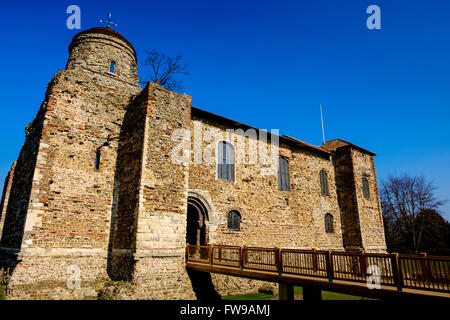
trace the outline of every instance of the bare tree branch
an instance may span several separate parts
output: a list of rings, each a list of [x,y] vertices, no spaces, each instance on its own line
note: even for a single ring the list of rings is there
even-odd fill
[[[178,55],[174,57],[170,57],[154,49],[150,51],[145,50],[146,56],[143,64],[146,66],[150,66],[152,73],[145,82],[150,81],[157,83],[169,90],[176,91],[183,89],[183,81],[177,78],[177,76],[189,74],[187,70],[189,63],[182,63],[182,55]]]
[[[410,235],[414,253],[418,253],[421,244],[424,227],[427,220],[427,213],[431,210],[437,210],[444,202],[436,198],[434,194],[436,189],[432,182],[428,182],[421,176],[410,176],[406,174],[399,177],[389,176],[387,180],[382,183],[380,195],[383,211],[383,215],[388,233],[392,236]]]

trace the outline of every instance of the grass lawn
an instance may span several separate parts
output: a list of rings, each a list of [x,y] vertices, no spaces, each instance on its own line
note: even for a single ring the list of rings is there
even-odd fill
[[[274,295],[262,293],[253,293],[255,294],[240,295],[226,296],[222,298],[225,300],[267,300],[278,299],[278,295]],[[326,291],[322,291],[322,300],[359,300],[364,299],[363,297],[355,296],[344,294]],[[296,299],[303,294],[302,287],[298,287],[294,286],[294,294],[296,297]]]
[[[6,296],[4,294],[4,289],[2,285],[0,283],[0,300],[6,300]]]

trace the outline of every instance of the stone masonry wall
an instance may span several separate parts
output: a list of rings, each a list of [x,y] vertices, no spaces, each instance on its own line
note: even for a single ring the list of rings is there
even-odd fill
[[[365,251],[370,252],[386,252],[386,246],[383,221],[375,168],[373,156],[366,154],[353,148],[352,153],[353,161],[355,169],[354,172],[355,186],[358,203],[358,207],[359,219],[358,223],[361,231],[362,245]],[[364,177],[368,180],[369,188],[369,199],[366,199],[363,195],[362,177]]]
[[[194,284],[183,265],[186,241],[187,197],[196,197],[207,209],[208,243],[269,247],[334,249],[363,249],[382,252],[385,247],[383,227],[373,157],[352,148],[338,145],[335,157],[320,151],[282,141],[279,152],[289,163],[290,190],[279,190],[276,169],[267,173],[268,166],[248,162],[256,151],[249,146],[257,141],[251,137],[244,138],[243,162],[236,162],[234,182],[217,179],[216,149],[218,141],[227,140],[240,150],[240,136],[226,133],[226,129],[237,129],[218,119],[191,113],[191,97],[171,92],[152,82],[142,91],[139,85],[135,50],[125,38],[108,28],[95,28],[76,35],[69,48],[70,54],[66,69],[57,73],[49,84],[44,101],[35,119],[26,127],[26,138],[20,154],[7,179],[0,208],[0,226],[3,230],[0,243],[0,267],[12,267],[12,275],[8,288],[8,297],[15,299],[87,299],[97,297],[98,288],[114,280],[125,280],[126,297],[144,299],[195,299]],[[222,275],[211,275],[211,280],[220,294],[247,293],[274,284]],[[241,216],[240,230],[228,230],[227,215],[232,210],[237,210]],[[195,162],[196,154],[187,152],[190,145],[200,144],[202,157],[208,154],[215,160]],[[70,289],[68,285],[73,268],[80,271],[80,288]],[[327,171],[329,195],[321,195],[320,170]],[[328,212],[334,216],[334,233],[325,233],[325,216]],[[363,176],[369,180],[371,198],[363,198],[361,180]],[[111,60],[117,64],[115,74],[108,73]],[[270,151],[270,145],[264,142],[259,146]]]
[[[343,147],[336,150],[336,158],[335,162],[336,172],[336,178],[337,194],[342,217],[342,228],[344,245],[346,250],[362,250],[362,242],[359,222],[359,217],[356,193],[355,191],[354,170],[352,155],[352,149],[349,147]]]
[[[9,172],[8,173],[5,179],[0,206],[0,241],[2,235],[3,227],[4,223],[9,199],[14,173],[15,168],[17,161],[14,161]]]
[[[117,210],[113,212],[112,222],[112,232],[110,242],[112,243],[111,260],[109,267],[111,275],[116,279],[131,280],[132,276],[133,255],[136,247],[136,237],[137,219],[139,207],[139,193],[141,181],[142,165],[142,160],[148,95],[146,90],[144,90],[133,102],[127,109],[123,123],[120,135],[117,166],[115,179],[117,199]]]
[[[28,193],[30,201],[21,204],[20,200],[11,198],[5,225],[7,231],[1,245],[8,246],[21,247],[18,263],[13,272],[11,280],[12,286],[31,285],[38,285],[39,277],[26,277],[22,274],[29,263],[33,263],[33,272],[46,274],[46,265],[32,262],[40,258],[44,261],[55,261],[52,279],[53,283],[64,283],[68,277],[66,269],[59,269],[57,261],[69,261],[76,258],[82,276],[106,276],[111,214],[115,206],[115,181],[118,140],[126,108],[140,89],[137,77],[135,83],[129,83],[107,73],[108,66],[104,65],[104,72],[98,72],[75,66],[58,72],[50,83],[46,99],[37,117],[29,127],[29,133],[21,155],[18,160],[15,176],[20,177],[27,175],[26,181],[30,181],[28,189],[14,191],[14,180],[11,195],[24,197]],[[80,54],[110,56],[116,60],[118,67],[122,64],[130,64],[130,60],[121,61],[117,53],[117,47],[103,44],[101,51],[95,46],[92,50],[89,45],[71,51],[71,59]],[[16,205],[23,205],[24,210],[17,215],[24,223],[8,222],[9,210],[13,214]],[[15,228],[22,232],[23,240],[13,234],[18,234]],[[84,42],[79,40],[77,46],[83,46]],[[99,164],[98,170],[96,166],[97,159]],[[22,163],[24,158],[28,163]],[[90,263],[93,258],[96,262]]]
[[[32,196],[32,189],[37,187],[40,182],[36,174],[36,165],[45,114],[48,102],[51,100],[49,90],[47,90],[46,97],[40,108],[36,117],[25,129],[26,134],[25,141],[21,149],[12,178],[12,182],[4,219],[2,237],[1,235],[0,247],[5,251],[19,251],[22,245],[24,234],[30,230],[25,230],[25,226],[27,217],[27,212],[36,205]]]
[[[189,96],[177,94],[169,91],[156,84],[150,84],[143,90],[148,90],[147,115],[145,119],[145,126],[143,164],[139,194],[139,205],[137,226],[135,262],[133,279],[142,290],[144,297],[163,299],[182,299],[195,298],[191,283],[183,265],[186,240],[186,217],[187,205],[188,167],[181,163],[175,163],[171,161],[172,153],[179,142],[171,137],[176,129],[188,130],[190,119],[190,108],[191,100]]]
[[[318,154],[308,150],[298,148],[285,144],[280,144],[280,154],[289,160],[290,182],[291,190],[287,191],[278,190],[278,185],[276,171],[270,175],[262,174],[260,165],[246,163],[236,164],[236,178],[234,182],[223,180],[216,178],[216,163],[209,163],[191,164],[189,176],[189,190],[194,191],[210,202],[209,207],[215,208],[209,213],[209,242],[233,245],[246,245],[251,246],[309,248],[342,250],[341,218],[337,200],[333,164],[329,156]],[[201,122],[203,135],[208,136],[208,131],[215,130],[220,130],[219,137],[213,140],[211,150],[215,159],[215,147],[219,139],[226,139],[226,132],[227,126],[209,119],[193,117],[191,125],[191,134],[192,138],[200,133],[194,133],[194,121]],[[237,210],[241,215],[241,224],[239,232],[227,229],[227,213],[232,210]],[[319,173],[323,169],[327,171],[330,196],[321,196]],[[334,234],[326,233],[324,219],[326,213],[331,213],[334,218]],[[246,144],[245,155],[248,159],[250,145],[248,140],[253,138],[246,137]],[[233,135],[230,139],[237,149],[237,138]]]

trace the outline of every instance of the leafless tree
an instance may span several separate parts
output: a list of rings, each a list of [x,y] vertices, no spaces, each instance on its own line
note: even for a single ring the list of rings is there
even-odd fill
[[[146,50],[145,52],[147,56],[146,57],[143,64],[150,67],[151,73],[148,80],[159,84],[165,88],[169,90],[175,91],[183,89],[183,81],[176,77],[182,75],[187,75],[189,74],[187,70],[189,64],[182,61],[182,55],[178,55],[171,57],[154,49],[150,51]]]
[[[400,237],[405,235],[409,235],[413,248],[414,253],[418,253],[421,244],[424,227],[427,220],[427,213],[431,210],[437,210],[444,202],[436,198],[434,193],[436,188],[431,181],[426,181],[423,176],[411,176],[406,174],[402,176],[389,176],[387,180],[383,182],[380,192],[380,196],[383,209],[383,214],[386,227],[391,237]]]

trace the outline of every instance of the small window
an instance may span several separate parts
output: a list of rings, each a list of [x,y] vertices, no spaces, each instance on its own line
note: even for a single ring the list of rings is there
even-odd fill
[[[234,159],[234,148],[232,144],[225,141],[220,141],[218,145],[218,150],[217,148],[218,153],[217,155],[218,159],[218,163],[217,167],[218,173],[217,175],[218,179],[222,179],[230,181],[234,181],[234,174],[235,170]]]
[[[329,213],[328,212],[325,216],[325,229],[326,233],[333,233],[334,231],[334,220],[333,216]]]
[[[238,211],[233,210],[228,213],[228,229],[233,230],[240,230],[240,221],[241,217]]]
[[[320,176],[321,194],[324,195],[329,195],[328,182],[327,172],[325,170],[321,170],[320,172]]]
[[[364,198],[369,199],[370,199],[370,195],[369,184],[367,178],[363,177],[362,179],[362,183],[363,193]]]
[[[278,186],[279,190],[290,190],[289,171],[289,166],[288,162],[285,158],[281,157],[279,157],[278,166]]]
[[[97,149],[96,153],[95,168],[97,170],[99,170],[100,166],[101,150],[99,149]]]
[[[114,61],[110,61],[109,72],[111,74],[115,74],[116,64]]]

